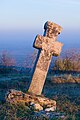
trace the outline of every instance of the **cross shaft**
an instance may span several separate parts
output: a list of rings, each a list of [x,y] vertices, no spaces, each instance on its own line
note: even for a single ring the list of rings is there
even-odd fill
[[[39,54],[40,52],[39,58],[37,62],[36,66],[34,70],[34,74],[33,75],[31,84],[28,91],[34,94],[39,95],[41,94],[45,81],[47,74],[50,64],[52,57],[53,56],[59,56],[62,48],[63,44],[57,41],[57,39],[58,33],[59,35],[62,29],[59,25],[56,24],[49,21],[45,23],[44,28],[45,32],[44,30],[44,36],[37,35],[33,45],[35,48],[39,49]]]

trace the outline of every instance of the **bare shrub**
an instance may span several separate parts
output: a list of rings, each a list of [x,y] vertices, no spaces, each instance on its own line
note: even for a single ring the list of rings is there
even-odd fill
[[[4,66],[14,66],[16,63],[14,59],[10,56],[8,52],[4,51],[3,53],[2,51],[1,60],[1,65]]]
[[[37,50],[34,49],[34,52],[31,54],[27,55],[25,60],[23,64],[24,67],[27,68],[33,68],[36,58],[37,54]]]
[[[68,49],[70,50],[66,50],[63,54],[62,52],[62,56],[57,58],[54,62],[54,68],[52,69],[56,70],[69,71],[80,71],[80,50],[76,49]]]

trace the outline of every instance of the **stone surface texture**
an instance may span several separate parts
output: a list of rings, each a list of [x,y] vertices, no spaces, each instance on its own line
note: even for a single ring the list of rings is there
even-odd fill
[[[59,56],[63,45],[62,43],[57,41],[58,33],[59,35],[62,30],[62,29],[63,28],[58,25],[52,22],[49,21],[45,23],[44,28],[44,36],[38,35],[36,36],[33,46],[38,49],[39,49],[39,53],[40,53],[38,60],[36,64],[36,66],[34,70],[34,75],[33,73],[32,81],[31,83],[28,91],[31,93],[36,94],[34,95],[39,95],[43,92],[42,91],[45,81],[47,74],[50,64],[52,57],[53,56]]]

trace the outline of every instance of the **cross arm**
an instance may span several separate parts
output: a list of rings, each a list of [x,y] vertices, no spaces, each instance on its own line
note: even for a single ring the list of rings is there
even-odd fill
[[[38,49],[41,49],[42,47],[42,43],[44,39],[44,37],[40,35],[37,35],[34,41],[33,46],[34,47]]]
[[[51,45],[50,52],[53,56],[59,56],[61,52],[63,44],[60,42],[57,41],[55,42]]]

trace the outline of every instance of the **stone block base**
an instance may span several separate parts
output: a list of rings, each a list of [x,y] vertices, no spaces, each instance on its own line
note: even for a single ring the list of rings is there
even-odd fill
[[[7,101],[13,104],[21,103],[25,103],[23,104],[30,106],[28,107],[32,107],[35,109],[33,110],[38,110],[38,111],[42,110],[49,111],[55,111],[56,109],[56,101],[55,100],[51,100],[51,99],[45,97],[32,95],[27,93],[27,94],[20,91],[14,90],[9,90],[9,91],[6,96],[6,101]]]

